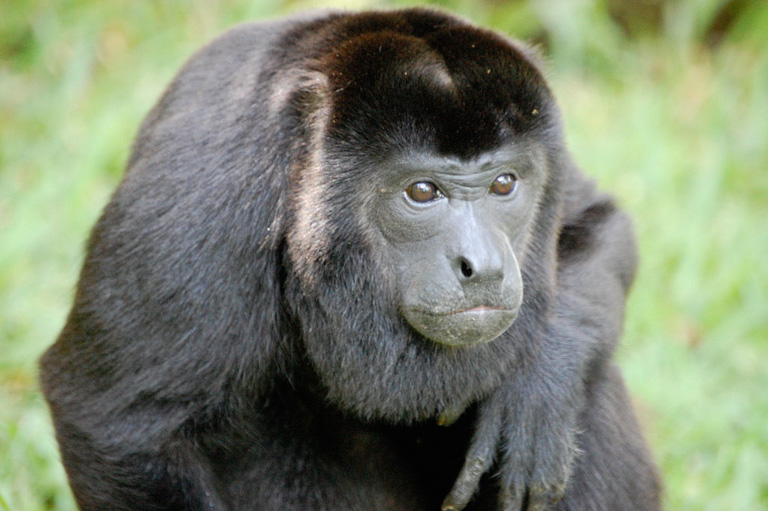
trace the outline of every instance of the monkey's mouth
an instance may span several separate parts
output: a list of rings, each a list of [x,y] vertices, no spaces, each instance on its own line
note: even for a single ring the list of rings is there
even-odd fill
[[[512,312],[510,309],[502,307],[497,307],[487,306],[483,305],[465,309],[451,311],[446,313],[434,313],[434,315],[449,315],[469,313],[482,313],[490,311],[503,311]]]
[[[518,309],[483,305],[462,309],[454,309],[446,311],[428,311],[421,309],[411,309],[404,312],[405,318],[411,326],[421,334],[431,340],[438,343],[453,346],[461,346],[474,345],[493,341],[509,328],[516,319],[518,314]]]
[[[473,314],[493,312],[509,312],[517,314],[517,309],[511,309],[507,307],[499,306],[494,306],[482,305],[468,308],[443,310],[429,310],[421,308],[412,308],[411,312],[418,314],[421,314],[429,316],[441,317],[465,314]]]

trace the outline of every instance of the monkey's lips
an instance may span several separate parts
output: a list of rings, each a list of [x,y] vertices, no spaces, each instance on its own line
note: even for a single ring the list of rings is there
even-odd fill
[[[426,311],[422,309],[414,308],[405,311],[404,315],[409,324],[420,333],[431,340],[438,343],[453,346],[466,346],[490,342],[497,338],[512,325],[518,314],[518,308],[511,309],[500,307],[483,306],[447,311]]]

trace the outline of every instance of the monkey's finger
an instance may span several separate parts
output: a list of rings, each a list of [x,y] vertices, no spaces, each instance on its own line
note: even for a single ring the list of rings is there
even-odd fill
[[[558,501],[563,497],[563,491],[556,487],[542,487],[534,486],[529,489],[528,500],[528,505],[526,511],[548,511],[553,508]]]
[[[522,511],[524,492],[515,487],[510,487],[501,489],[500,496],[500,509],[503,511]]]
[[[451,491],[444,501],[442,507],[442,511],[459,511],[465,507],[477,489],[481,478],[486,473],[493,463],[494,455],[501,436],[503,409],[498,401],[491,399],[482,406],[477,421],[476,429],[464,464]]]
[[[464,412],[466,408],[466,404],[462,404],[451,408],[448,408],[438,415],[437,420],[437,425],[440,426],[447,427],[453,425]]]
[[[490,467],[493,460],[492,451],[489,449],[481,454],[468,456],[462,469],[451,491],[442,504],[442,511],[460,511],[465,507],[477,489],[482,476]]]

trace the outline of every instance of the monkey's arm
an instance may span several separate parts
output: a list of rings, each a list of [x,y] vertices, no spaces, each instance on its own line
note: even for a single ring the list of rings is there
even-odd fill
[[[607,199],[590,192],[579,207],[567,206],[565,224],[560,236],[558,251],[557,292],[542,338],[526,345],[529,351],[523,354],[506,381],[480,406],[475,434],[466,457],[465,464],[443,506],[444,510],[462,509],[469,501],[483,476],[496,460],[501,477],[500,510],[520,510],[527,498],[528,510],[546,510],[564,494],[577,452],[578,417],[585,404],[585,386],[592,377],[600,375],[612,353],[621,332],[626,294],[634,274],[636,256],[634,239],[629,219]]]

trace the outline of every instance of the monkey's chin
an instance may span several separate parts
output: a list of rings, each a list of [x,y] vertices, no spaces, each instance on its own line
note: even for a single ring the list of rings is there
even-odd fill
[[[497,338],[511,326],[517,317],[519,309],[509,309],[485,307],[484,306],[444,313],[432,313],[417,309],[411,309],[404,312],[405,318],[414,329],[430,340],[443,345],[454,346],[469,346],[491,342]]]

